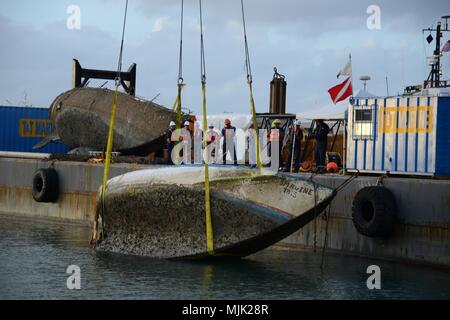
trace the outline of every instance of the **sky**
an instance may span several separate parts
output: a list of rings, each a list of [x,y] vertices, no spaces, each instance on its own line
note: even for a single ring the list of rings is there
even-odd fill
[[[388,77],[390,95],[402,93],[405,86],[419,84],[427,77],[429,71],[425,57],[432,55],[434,43],[430,45],[424,40],[429,33],[422,34],[422,29],[433,26],[441,16],[450,14],[450,6],[447,0],[420,1],[416,0],[345,0],[341,1],[327,0],[306,1],[300,0],[244,0],[250,53],[253,73],[256,108],[258,112],[269,112],[269,84],[272,79],[274,66],[285,76],[288,84],[287,95],[287,111],[291,113],[332,112],[335,108],[326,90],[344,80],[335,78],[352,54],[354,86],[356,92],[363,87],[358,79],[363,75],[372,76],[367,90],[377,95],[386,95],[386,77]],[[14,105],[29,104],[40,107],[48,107],[58,94],[71,89],[72,59],[76,57],[84,68],[113,70],[117,68],[125,0],[14,0],[0,0],[0,105]],[[180,35],[180,0],[130,0],[125,39],[123,69],[127,69],[134,61],[137,65],[137,96],[148,99],[156,98],[155,102],[168,107],[172,105],[177,93],[178,63]],[[207,77],[207,101],[209,114],[229,113],[245,114],[250,112],[249,95],[246,79],[245,58],[240,0],[203,0],[204,31]],[[183,59],[183,76],[187,85],[183,93],[183,106],[195,113],[201,113],[199,10],[198,0],[185,0],[185,15]],[[368,28],[367,20],[374,18],[368,8],[375,5],[380,9],[379,29]],[[80,10],[79,29],[68,28],[67,23],[73,19],[73,5]],[[450,52],[442,60],[445,80],[450,77]],[[102,81],[93,81],[90,86],[101,86]],[[449,33],[444,35],[443,42],[450,39]]]

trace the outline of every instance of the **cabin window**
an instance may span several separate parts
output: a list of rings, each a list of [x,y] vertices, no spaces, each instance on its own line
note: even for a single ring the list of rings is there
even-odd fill
[[[355,107],[353,113],[353,140],[373,140],[374,138],[375,117],[374,116],[374,106],[365,106],[363,107]]]

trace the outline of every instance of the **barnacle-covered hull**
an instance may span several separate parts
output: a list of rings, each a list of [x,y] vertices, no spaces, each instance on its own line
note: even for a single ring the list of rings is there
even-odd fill
[[[104,239],[96,245],[99,250],[161,258],[197,258],[209,256],[207,248],[203,167],[153,169],[134,172],[109,180],[103,203],[98,197],[97,209],[102,219]],[[211,208],[215,256],[226,256],[243,257],[261,250],[285,238],[308,223],[321,213],[334,197],[334,191],[305,180],[278,174],[274,175],[261,174],[258,170],[251,170],[213,166],[210,170],[211,198]]]
[[[104,150],[108,136],[111,112],[115,91],[97,88],[77,88],[66,92],[57,97],[50,107],[50,118],[55,128],[55,133],[63,143],[72,148],[84,147],[96,150]],[[119,93],[118,97],[114,128],[114,142],[113,149],[117,151],[134,150],[138,153],[148,154],[151,149],[157,149],[161,147],[162,136],[170,121],[176,118],[175,112],[151,102],[145,101],[123,93]]]

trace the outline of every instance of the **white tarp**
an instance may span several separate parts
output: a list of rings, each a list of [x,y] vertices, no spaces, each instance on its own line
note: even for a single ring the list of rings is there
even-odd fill
[[[316,108],[313,110],[305,112],[300,112],[296,114],[297,118],[304,122],[309,122],[312,120],[321,119],[326,120],[330,120],[345,119],[345,113],[348,108],[348,101],[335,105],[331,104],[329,105]]]

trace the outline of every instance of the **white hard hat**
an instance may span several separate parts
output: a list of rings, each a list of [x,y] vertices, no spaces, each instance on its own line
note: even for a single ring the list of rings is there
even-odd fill
[[[296,120],[295,123],[295,125],[300,126],[302,124],[300,120]]]
[[[175,126],[176,126],[176,123],[173,121],[171,121],[169,126],[172,126],[170,127]]]
[[[188,121],[187,120],[184,124],[184,126],[190,126],[190,122]]]

